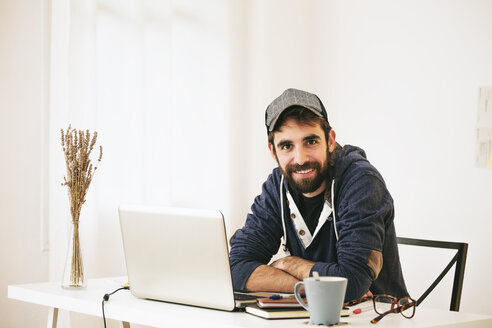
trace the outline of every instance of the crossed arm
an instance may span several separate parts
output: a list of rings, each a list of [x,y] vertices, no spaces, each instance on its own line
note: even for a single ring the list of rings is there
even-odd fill
[[[254,270],[247,281],[245,287],[247,290],[262,291],[272,291],[284,293],[293,293],[295,284],[307,277],[309,277],[311,269],[315,263],[295,256],[289,256],[280,259],[274,262],[270,265],[261,265]],[[363,296],[373,296],[372,291],[367,291]]]
[[[288,256],[278,260],[269,265],[260,265],[254,270],[248,279],[245,286],[246,290],[263,291],[271,291],[287,293],[292,293],[297,282],[309,277],[311,270],[315,263],[295,256]]]

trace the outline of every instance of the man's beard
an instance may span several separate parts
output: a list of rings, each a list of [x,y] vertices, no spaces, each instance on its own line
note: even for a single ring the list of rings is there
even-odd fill
[[[323,166],[318,162],[307,162],[302,165],[296,164],[291,164],[287,165],[285,169],[279,166],[282,173],[287,180],[290,186],[295,189],[299,192],[304,194],[313,192],[317,190],[327,178],[328,174],[328,165],[326,160]],[[308,170],[311,169],[315,169],[315,176],[308,178],[303,178],[299,180],[295,180],[293,176],[293,172],[304,170]]]

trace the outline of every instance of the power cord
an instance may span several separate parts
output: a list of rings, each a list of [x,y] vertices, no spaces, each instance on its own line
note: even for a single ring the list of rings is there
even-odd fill
[[[106,328],[106,323],[104,307],[104,302],[109,300],[109,297],[115,293],[121,290],[129,290],[129,286],[125,285],[124,287],[119,288],[108,294],[106,294],[103,296],[102,305],[102,310],[104,326]]]

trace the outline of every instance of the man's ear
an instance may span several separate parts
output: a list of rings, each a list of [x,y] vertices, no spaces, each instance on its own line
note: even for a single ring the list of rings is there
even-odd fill
[[[268,145],[272,158],[276,161],[277,161],[276,152],[275,154],[275,150],[274,146],[275,147],[272,143],[268,143]]]
[[[336,134],[334,130],[332,128],[329,132],[328,148],[329,152],[333,152],[336,144],[335,138],[336,140]]]

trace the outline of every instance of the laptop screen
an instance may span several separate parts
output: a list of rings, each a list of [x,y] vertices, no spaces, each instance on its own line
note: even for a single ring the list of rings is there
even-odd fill
[[[227,240],[223,215],[218,211],[175,208],[136,206],[126,206],[119,207],[119,214],[121,230],[130,290],[134,296],[144,298],[231,311],[234,307],[234,300],[232,282],[229,263]]]

